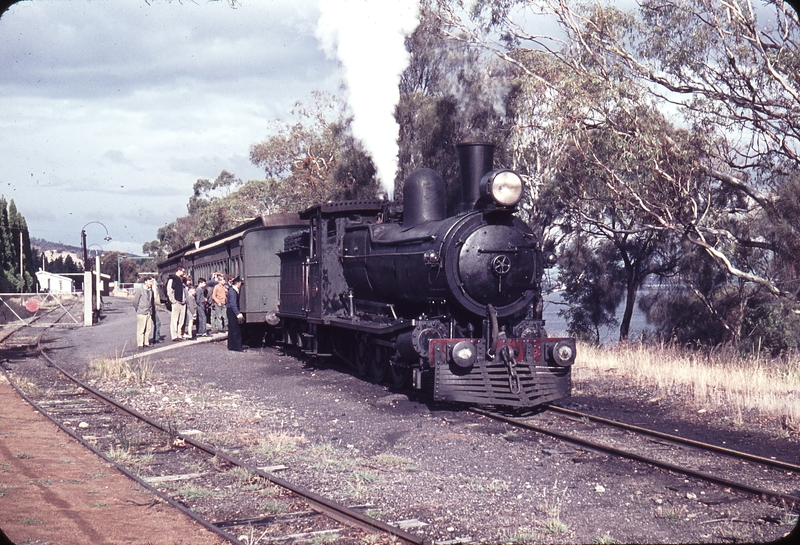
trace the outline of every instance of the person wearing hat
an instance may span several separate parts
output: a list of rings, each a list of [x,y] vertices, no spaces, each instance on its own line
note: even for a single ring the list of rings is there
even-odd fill
[[[226,302],[226,310],[228,325],[227,348],[231,351],[243,352],[241,326],[244,322],[244,317],[240,310],[239,303],[241,289],[243,285],[243,280],[238,275],[231,281],[231,289],[228,290]]]

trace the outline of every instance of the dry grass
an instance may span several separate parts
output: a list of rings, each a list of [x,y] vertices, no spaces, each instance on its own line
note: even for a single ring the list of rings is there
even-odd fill
[[[634,344],[605,349],[582,344],[578,350],[578,357],[572,372],[576,390],[590,384],[597,376],[608,377],[612,374],[636,386],[656,388],[659,397],[682,399],[690,406],[699,409],[725,408],[735,415],[734,421],[745,413],[776,419],[788,426],[800,425],[800,358],[796,356],[783,360],[777,360],[754,357],[743,357],[733,352],[721,351],[701,354],[666,346],[657,347]]]
[[[301,434],[299,435],[280,431],[266,434],[263,438],[258,441],[258,444],[251,447],[251,451],[258,456],[270,460],[274,460],[282,456],[286,456],[296,451],[303,445],[308,443],[307,439]]]
[[[154,365],[149,359],[137,358],[129,361],[119,357],[106,357],[90,361],[88,372],[89,377],[102,380],[115,381],[132,381],[138,384],[143,384],[151,380],[154,370]]]

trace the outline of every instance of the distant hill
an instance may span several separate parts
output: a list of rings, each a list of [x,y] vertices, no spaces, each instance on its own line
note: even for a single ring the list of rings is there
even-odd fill
[[[50,251],[52,252],[78,255],[82,255],[82,248],[61,243],[51,242],[43,239],[39,239],[35,237],[31,237],[31,246],[37,249],[39,253]]]
[[[81,247],[73,246],[61,243],[56,243],[41,239],[31,237],[31,245],[34,252],[38,255],[42,255],[48,262],[53,262],[59,259],[65,260],[69,256],[76,267],[83,267],[83,251]]]

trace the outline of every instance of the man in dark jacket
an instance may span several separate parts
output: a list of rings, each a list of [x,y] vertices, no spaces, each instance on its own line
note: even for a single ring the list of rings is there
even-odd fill
[[[198,279],[198,284],[196,288],[195,298],[197,305],[197,336],[208,336],[207,329],[206,302],[206,280],[202,277]]]
[[[153,303],[154,301],[152,316],[153,327],[151,343],[152,345],[161,341],[161,322],[158,311],[163,304],[163,303],[157,279],[153,279],[153,284],[151,290],[153,293]]]
[[[238,276],[231,282],[231,289],[228,290],[226,302],[226,308],[228,327],[227,346],[229,350],[243,352],[241,329],[241,325],[244,321],[244,317],[240,310],[239,303],[241,289],[243,285],[243,280]]]
[[[186,305],[183,278],[185,275],[185,267],[179,265],[175,274],[169,275],[166,287],[166,292],[172,307],[170,325],[170,331],[172,340],[177,342],[182,340],[182,329],[186,314]]]

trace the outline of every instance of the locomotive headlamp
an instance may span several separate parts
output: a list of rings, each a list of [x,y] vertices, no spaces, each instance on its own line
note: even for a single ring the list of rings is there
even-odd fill
[[[465,369],[471,368],[475,363],[477,359],[477,352],[474,345],[468,341],[461,341],[454,346],[452,350],[452,361],[459,367]]]
[[[516,205],[522,197],[523,183],[521,177],[516,173],[510,170],[499,170],[490,172],[484,176],[481,181],[480,188],[481,196],[484,200],[489,199],[498,205],[510,207]]]
[[[561,367],[569,367],[574,363],[576,354],[574,339],[562,339],[555,343],[547,343],[546,347],[545,347],[547,359],[551,362]]]

